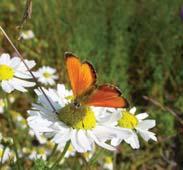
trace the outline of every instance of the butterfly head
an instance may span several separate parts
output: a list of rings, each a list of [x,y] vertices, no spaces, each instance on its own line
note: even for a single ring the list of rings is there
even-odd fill
[[[76,108],[74,109],[79,109],[81,107],[81,103],[79,101],[75,100],[73,103],[73,106]]]

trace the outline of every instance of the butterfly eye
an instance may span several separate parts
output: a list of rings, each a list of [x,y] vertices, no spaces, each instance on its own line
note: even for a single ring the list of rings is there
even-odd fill
[[[78,108],[82,105],[78,102],[76,101],[75,100],[74,105],[77,109]]]

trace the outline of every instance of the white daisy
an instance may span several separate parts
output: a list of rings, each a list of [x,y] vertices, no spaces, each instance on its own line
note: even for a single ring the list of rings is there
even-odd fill
[[[22,114],[18,112],[11,110],[13,111],[10,111],[12,117],[14,121],[18,128],[19,127],[23,129],[27,128],[27,124],[26,119],[21,115]]]
[[[50,152],[46,152],[48,151],[43,147],[36,147],[38,148],[33,148],[31,151],[30,156],[29,154],[29,159],[33,160],[40,159],[46,160],[49,153]]]
[[[76,150],[72,147],[74,146],[70,145],[65,155],[64,156],[65,158],[74,157],[76,153]],[[63,150],[63,149],[62,148],[62,150]]]
[[[5,148],[3,145],[0,144],[0,162],[2,159],[2,163],[5,163],[6,161],[13,160],[15,161],[15,158],[13,152],[12,153],[8,147]]]
[[[35,72],[37,79],[38,77],[38,81],[43,84],[46,85],[53,85],[55,84],[55,80],[59,79],[58,78],[58,77],[59,76],[55,75],[56,71],[57,70],[53,68],[48,66],[44,66],[40,68],[39,69],[36,73]]]
[[[103,163],[102,164],[104,169],[109,170],[113,170],[113,162],[112,157],[108,156],[107,155],[104,159]]]
[[[25,39],[23,40],[33,39],[35,36],[32,30],[26,30],[28,31],[24,31],[20,33],[20,38]]]
[[[0,80],[2,88],[5,92],[9,93],[13,91],[14,90],[25,92],[27,91],[25,88],[34,86],[35,84],[36,83],[24,80],[22,79],[30,79],[32,78],[30,74],[25,66],[21,60],[17,57],[10,58],[9,54],[8,54],[5,53],[0,56]],[[29,69],[31,69],[35,66],[35,62],[33,61],[24,60],[29,67]]]
[[[137,134],[136,133],[136,132],[140,134],[142,138],[146,141],[148,141],[151,139],[155,141],[157,141],[157,139],[155,135],[155,133],[149,131],[149,129],[153,128],[156,125],[155,120],[149,119],[143,120],[148,117],[148,114],[146,113],[141,113],[137,115],[135,115],[136,109],[134,106],[130,111],[124,110],[120,110],[116,111],[121,115],[121,117],[118,121],[118,127],[127,128],[131,130],[131,136],[125,139],[125,143],[126,142],[131,145],[132,148],[134,149],[138,149],[140,146]],[[123,139],[119,138],[118,138],[111,140],[112,145],[116,146],[120,144]]]
[[[0,113],[1,115],[4,111],[5,104],[3,99],[0,99]]]
[[[115,148],[106,142],[106,141],[118,136],[116,131],[119,131],[119,129],[114,127],[114,126],[119,118],[117,114],[110,114],[106,108],[102,108],[88,107],[84,106],[77,108],[70,102],[72,99],[72,92],[65,89],[64,85],[58,85],[56,90],[51,89],[47,90],[43,89],[56,109],[57,111],[57,115],[53,110],[49,103],[40,91],[36,90],[38,97],[38,104],[33,104],[32,110],[28,111],[29,115],[28,119],[28,123],[31,128],[40,133],[44,133],[47,137],[52,138],[52,141],[60,145],[58,147],[64,147],[67,141],[71,141],[73,148],[79,152],[86,152],[92,150],[95,143],[100,146],[109,150],[115,150]],[[120,138],[127,138],[130,134],[129,130],[123,129]]]
[[[15,97],[14,96],[10,96],[9,99],[9,101],[11,104],[15,102]]]

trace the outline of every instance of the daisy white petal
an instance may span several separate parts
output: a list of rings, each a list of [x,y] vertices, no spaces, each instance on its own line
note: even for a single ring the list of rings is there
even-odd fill
[[[15,70],[17,66],[20,65],[21,59],[18,57],[13,57],[10,62],[10,66],[12,66]]]
[[[74,148],[79,152],[85,152],[85,148],[81,145],[80,146],[79,140],[78,131],[77,130],[73,130],[71,133],[71,142]]]
[[[111,144],[114,146],[118,146],[122,141],[122,139],[120,138],[114,138],[111,140]]]
[[[4,146],[0,144],[0,161],[1,159],[3,164],[4,163],[9,160],[11,160],[12,154],[12,153],[9,148],[4,148]],[[1,153],[5,152],[4,153],[4,154]],[[5,150],[4,151],[4,149],[5,149]]]
[[[23,84],[21,84],[17,81],[18,80],[14,78],[14,79],[8,81],[9,84],[15,89],[22,92],[26,92],[27,90],[21,85]]]
[[[156,125],[155,120],[145,120],[141,122],[138,123],[140,124],[136,127],[139,129],[148,130],[152,128]]]
[[[87,136],[86,131],[80,130],[78,132],[79,139],[78,137],[78,143],[83,147],[85,151],[88,151],[92,149],[92,142],[91,142],[89,137]]]
[[[131,136],[126,139],[125,140],[126,143],[130,144],[133,149],[139,149],[140,147],[140,146],[137,134],[134,132],[133,132]]]
[[[142,120],[148,117],[149,115],[146,113],[141,113],[137,115],[136,114],[136,118],[139,120]]]
[[[10,63],[10,55],[6,53],[3,53],[0,57],[0,64],[5,64],[9,65]]]
[[[107,125],[113,123],[114,125],[118,123],[117,122],[121,116],[120,112],[117,112],[117,111],[112,114],[110,113],[112,112],[116,109],[107,108],[97,107],[92,107],[92,108],[94,111],[96,115],[97,120],[102,124],[105,125],[105,124]]]
[[[93,139],[96,143],[98,145],[108,150],[115,151],[116,149],[116,148],[106,143],[102,140],[102,141],[95,136],[92,132],[88,132]]]
[[[132,107],[129,112],[132,114],[135,114],[136,110],[136,107]]]
[[[137,129],[137,130],[142,137],[145,141],[149,141],[151,139],[155,141],[157,141],[157,139],[155,135],[155,133],[147,131],[148,130]]]
[[[26,60],[25,58],[24,62],[25,62],[29,69],[29,70],[33,68],[36,64],[34,60]],[[18,71],[25,72],[25,71],[28,72],[28,70],[24,63],[22,61],[19,66],[17,68]]]
[[[65,144],[70,138],[70,132],[66,132],[62,133],[61,132],[56,134],[55,135],[52,140],[53,141],[58,144],[60,144],[60,148],[62,146],[63,148]]]
[[[19,78],[26,79],[31,79],[32,77],[30,73],[29,72],[25,72],[17,71],[16,73],[15,71],[15,76]]]
[[[5,103],[3,99],[0,99],[0,113],[1,115],[4,111]],[[0,142],[1,140],[1,132],[0,134]]]
[[[2,81],[1,85],[3,90],[8,93],[12,92],[14,90],[13,86],[8,83],[8,81]]]

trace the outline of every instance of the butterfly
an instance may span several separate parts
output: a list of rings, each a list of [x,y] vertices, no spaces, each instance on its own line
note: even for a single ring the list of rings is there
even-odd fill
[[[85,106],[108,107],[119,108],[126,108],[129,106],[128,102],[125,98],[121,96],[121,92],[120,89],[113,85],[106,84],[100,85],[96,85],[97,77],[96,72],[92,64],[87,61],[81,62],[79,58],[73,54],[69,52],[65,52],[65,59],[67,71],[74,97],[73,101],[74,105],[76,108],[84,105]]]

